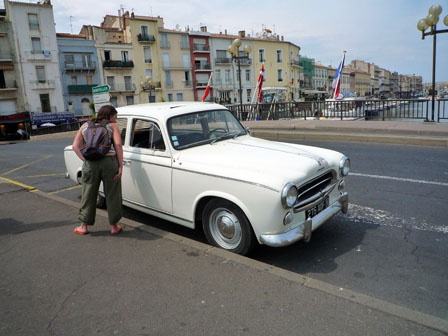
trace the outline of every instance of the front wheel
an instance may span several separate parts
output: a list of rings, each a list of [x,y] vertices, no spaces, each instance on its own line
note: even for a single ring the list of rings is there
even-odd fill
[[[202,217],[203,227],[206,237],[210,244],[230,251],[238,254],[245,255],[249,253],[255,246],[256,242],[255,236],[249,222],[241,209],[234,204],[228,201],[219,199],[216,199],[209,202],[205,207]]]

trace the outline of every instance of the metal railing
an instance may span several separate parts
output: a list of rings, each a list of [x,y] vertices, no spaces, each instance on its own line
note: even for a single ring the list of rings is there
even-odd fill
[[[211,70],[211,64],[207,63],[197,63],[199,64],[195,64],[195,70]]]
[[[170,47],[170,43],[169,41],[165,41],[161,40],[160,43],[160,48],[167,49],[171,48]]]
[[[11,60],[13,59],[13,55],[12,52],[0,51],[0,60]]]
[[[143,42],[155,42],[155,39],[154,35],[140,34],[137,35],[138,41]]]
[[[175,83],[171,80],[167,81],[169,80],[165,81],[165,87],[168,88],[173,88],[174,84]]]
[[[433,119],[431,108],[431,99],[389,99],[387,100],[363,100],[329,101],[291,102],[263,103],[257,104],[237,104],[225,105],[229,110],[241,120],[249,120],[253,119],[262,120],[297,119],[317,118],[335,120],[387,120],[410,121],[414,120],[421,121],[433,121],[437,122],[441,121],[448,120],[448,99],[437,99]]]
[[[107,60],[103,62],[103,67],[108,68],[114,67],[117,68],[129,68],[134,67],[134,64],[132,60],[128,61],[109,60]]]
[[[202,44],[193,44],[193,51],[210,51],[210,47],[208,45]]]
[[[184,81],[185,88],[186,87],[192,87],[192,85],[193,85],[191,80],[188,80]]]
[[[231,58],[222,57],[219,57],[215,58],[215,63],[220,64],[230,64],[232,60]]]
[[[98,85],[96,84],[92,84],[94,85],[85,84],[87,85],[68,85],[67,87],[69,95],[70,94],[92,94],[92,88]]]
[[[0,90],[5,89],[17,89],[17,84],[15,80],[7,80],[9,81],[5,81],[1,82],[0,80]]]
[[[92,69],[96,69],[96,62],[94,61],[84,62],[86,61],[79,61],[69,62],[65,61],[64,64],[64,69],[67,70],[81,70]]]
[[[118,92],[123,91],[135,91],[136,89],[136,87],[134,83],[112,83],[114,84],[109,84],[110,88],[110,91]]]

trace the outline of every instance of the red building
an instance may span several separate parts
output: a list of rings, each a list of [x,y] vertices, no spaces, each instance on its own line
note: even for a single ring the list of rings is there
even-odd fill
[[[207,28],[203,26],[200,31],[189,31],[190,54],[192,65],[192,74],[194,97],[195,101],[200,101],[203,96],[209,79],[212,72],[210,53],[210,33],[207,32]],[[211,89],[206,101],[213,101],[213,90]]]

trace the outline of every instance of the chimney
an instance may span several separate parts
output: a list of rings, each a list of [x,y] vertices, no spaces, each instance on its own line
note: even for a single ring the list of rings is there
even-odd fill
[[[244,38],[245,36],[245,31],[243,30],[238,32],[238,36],[241,38]]]
[[[118,16],[119,18],[118,22],[119,20],[119,27],[121,31],[122,27],[121,14],[121,10],[119,8],[118,12]]]
[[[207,32],[207,27],[205,26],[201,26],[200,29],[201,32]]]
[[[281,40],[283,43],[284,39],[284,36],[281,36]]]
[[[227,29],[225,29],[225,35],[227,35]]]

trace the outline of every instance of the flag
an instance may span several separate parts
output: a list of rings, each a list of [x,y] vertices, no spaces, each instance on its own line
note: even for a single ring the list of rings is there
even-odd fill
[[[262,100],[263,95],[262,94],[262,86],[265,74],[264,65],[264,63],[263,62],[259,75],[257,83],[258,95],[258,102],[261,102]]]
[[[340,88],[342,73],[344,65],[345,59],[345,50],[344,53],[343,58],[336,72],[332,85],[333,91],[334,89],[333,99],[338,99]]]
[[[208,83],[203,96],[201,100],[201,102],[205,102],[204,101],[207,97],[210,91],[211,81],[213,72],[212,74],[211,72],[210,77]]]

